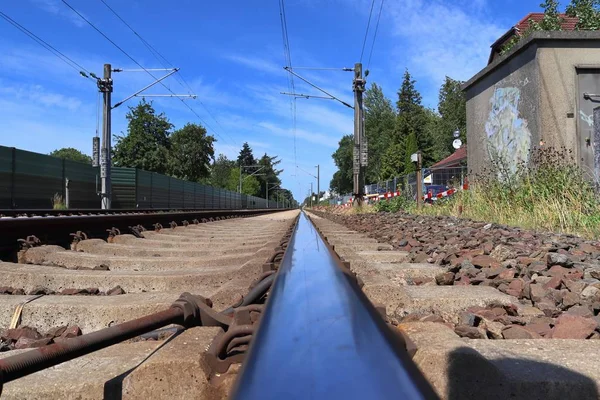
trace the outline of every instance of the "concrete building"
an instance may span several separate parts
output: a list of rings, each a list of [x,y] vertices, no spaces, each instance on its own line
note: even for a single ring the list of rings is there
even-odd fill
[[[593,121],[594,109],[600,105],[600,31],[559,31],[555,32],[535,32],[520,42],[507,54],[497,57],[463,86],[467,100],[467,127],[468,165],[472,173],[481,173],[493,157],[501,161],[504,167],[514,172],[520,163],[529,164],[534,150],[538,147],[564,148],[571,151],[578,163],[592,176],[597,176],[600,171],[600,138],[594,138]]]

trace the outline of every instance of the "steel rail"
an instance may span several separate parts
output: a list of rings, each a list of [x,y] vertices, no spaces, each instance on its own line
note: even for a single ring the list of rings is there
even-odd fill
[[[130,226],[141,225],[150,230],[153,224],[159,223],[167,228],[172,220],[181,226],[186,219],[190,223],[195,219],[199,220],[214,218],[241,217],[252,216],[282,211],[286,209],[258,209],[232,210],[222,209],[220,210],[181,211],[142,213],[126,213],[89,215],[43,216],[16,218],[0,218],[0,258],[5,259],[14,258],[14,254],[18,249],[18,240],[33,235],[40,239],[45,244],[55,244],[67,247],[73,238],[71,234],[81,231],[87,234],[88,238],[106,238],[106,231],[114,227],[119,229],[121,233],[130,233]]]
[[[322,238],[306,216],[302,213],[272,288],[261,321],[233,390],[231,398],[237,400],[280,399],[284,398],[305,399],[327,399],[334,398],[357,399],[437,399],[436,394],[409,357],[400,338],[386,323],[355,282],[343,270],[340,260]]]

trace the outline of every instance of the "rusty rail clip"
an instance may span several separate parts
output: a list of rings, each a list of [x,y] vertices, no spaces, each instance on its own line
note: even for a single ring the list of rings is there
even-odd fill
[[[226,332],[220,333],[213,341],[207,350],[206,357],[207,362],[214,373],[225,373],[232,364],[243,362],[246,354],[240,351],[234,351],[236,346],[245,345],[250,343],[252,334],[254,333],[254,325],[241,325],[232,327]]]
[[[34,235],[30,235],[25,239],[18,239],[18,242],[22,244],[22,249],[28,249],[34,247],[41,246],[41,242],[39,238],[38,238]]]

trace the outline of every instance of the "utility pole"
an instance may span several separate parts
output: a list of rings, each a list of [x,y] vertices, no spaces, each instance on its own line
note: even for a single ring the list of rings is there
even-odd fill
[[[416,191],[417,209],[421,209],[422,203],[423,192],[422,188],[423,184],[422,173],[422,159],[421,152],[419,151],[411,156],[411,160],[416,163]]]
[[[317,204],[319,203],[320,197],[320,165],[318,165],[316,166],[317,170]]]
[[[313,184],[311,181],[310,194],[310,206],[312,209],[313,203]]]
[[[367,165],[367,151],[366,138],[364,132],[364,125],[363,94],[366,82],[363,78],[362,71],[362,63],[356,63],[354,70],[353,90],[354,92],[354,137],[353,160],[353,186],[354,206],[358,206],[362,205],[364,194],[364,169]]]
[[[103,79],[98,79],[97,83],[99,91],[103,93],[103,120],[102,139],[100,159],[101,194],[101,209],[111,209],[111,94],[113,90],[113,82],[111,76],[111,64],[104,64],[104,72]]]
[[[111,103],[111,94],[113,91],[113,82],[111,72],[123,72],[123,69],[112,69],[110,64],[104,64],[104,73],[102,79],[97,79],[98,90],[103,94],[103,119],[102,140],[100,156],[101,199],[101,209],[110,209],[112,192],[111,185],[111,112],[113,108],[117,108],[125,102],[177,72],[178,68],[164,69],[170,72],[164,76],[157,79],[153,82],[121,101],[117,102],[114,106]],[[189,94],[187,95],[154,95],[148,94],[146,96],[190,97],[196,99],[196,95]],[[147,72],[147,68],[141,70]]]

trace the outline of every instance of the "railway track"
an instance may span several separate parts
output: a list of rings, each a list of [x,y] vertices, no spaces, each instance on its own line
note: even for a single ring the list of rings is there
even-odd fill
[[[2,397],[12,399],[71,398],[130,398],[273,399],[287,398],[526,399],[598,399],[600,340],[508,338],[502,323],[514,324],[549,319],[492,286],[441,286],[434,283],[447,269],[427,263],[409,262],[409,254],[328,219],[326,213],[285,211],[276,213],[145,231],[142,235],[114,234],[108,239],[80,239],[69,250],[58,246],[33,246],[20,252],[20,263],[0,262],[0,305]],[[489,334],[499,331],[499,340],[470,339],[475,330]],[[474,317],[473,331],[457,336],[458,328]]]
[[[0,218],[0,228],[3,232],[0,236],[0,259],[15,258],[18,242],[23,242],[23,246],[30,247],[40,243],[57,245],[66,247],[74,240],[79,240],[91,238],[105,238],[108,231],[110,235],[125,233],[139,234],[141,230],[159,227],[172,227],[209,221],[262,214],[277,211],[273,209],[253,209],[249,210],[190,210],[181,211],[167,210],[71,210],[45,210],[44,213],[33,210],[22,210],[23,214],[14,214]]]
[[[20,263],[0,262],[0,328],[2,338],[0,368],[3,372],[2,398],[13,399],[61,398],[221,398],[229,383],[223,378],[222,386],[206,384],[213,370],[206,368],[204,356],[207,348],[240,311],[242,296],[247,299],[256,294],[260,284],[249,293],[249,285],[263,275],[263,269],[276,264],[281,256],[282,240],[293,226],[298,210],[243,217],[143,231],[139,237],[126,233],[111,235],[108,240],[83,238],[72,245],[72,249],[54,245],[32,246],[20,252]],[[68,360],[66,346],[79,340],[89,345],[88,334],[100,334],[102,343],[116,343],[127,336],[122,324],[137,319],[131,339],[47,369],[53,362],[39,364],[35,369],[41,371],[28,375],[33,370],[21,368],[31,363],[22,358],[11,363],[15,356],[25,357],[43,348],[34,358],[55,351],[62,354],[61,362]],[[201,327],[191,327],[183,332],[175,327],[188,324],[190,303],[198,311]],[[186,316],[174,314],[158,323],[153,315],[163,315],[175,303],[181,304]],[[228,351],[215,353],[211,365],[229,365]],[[211,300],[184,298],[185,291]],[[237,313],[217,314],[235,304]],[[142,325],[153,332],[144,339]],[[255,312],[246,309],[246,317],[255,319]],[[264,290],[253,300],[260,305]],[[206,323],[213,316],[220,323]],[[139,216],[119,216],[126,219]]]
[[[491,286],[457,285],[437,284],[436,279],[448,272],[448,267],[412,260],[409,252],[395,249],[392,245],[378,242],[366,232],[361,232],[334,221],[328,213],[316,211],[308,214],[320,232],[341,258],[349,263],[352,270],[364,283],[362,289],[372,303],[385,310],[388,318],[408,340],[413,360],[442,399],[598,399],[600,395],[600,371],[598,363],[600,356],[600,341],[589,335],[590,327],[579,325],[580,321],[591,323],[599,318],[581,318],[577,315],[583,307],[576,308],[564,318],[571,324],[561,326],[561,334],[568,329],[573,336],[583,332],[582,339],[548,339],[534,332],[543,328],[550,337],[550,325],[559,324],[555,314],[546,314],[511,295],[506,294]],[[596,279],[585,279],[581,282],[594,287]],[[541,282],[550,282],[551,277],[536,277]],[[469,324],[468,331],[461,331]]]

